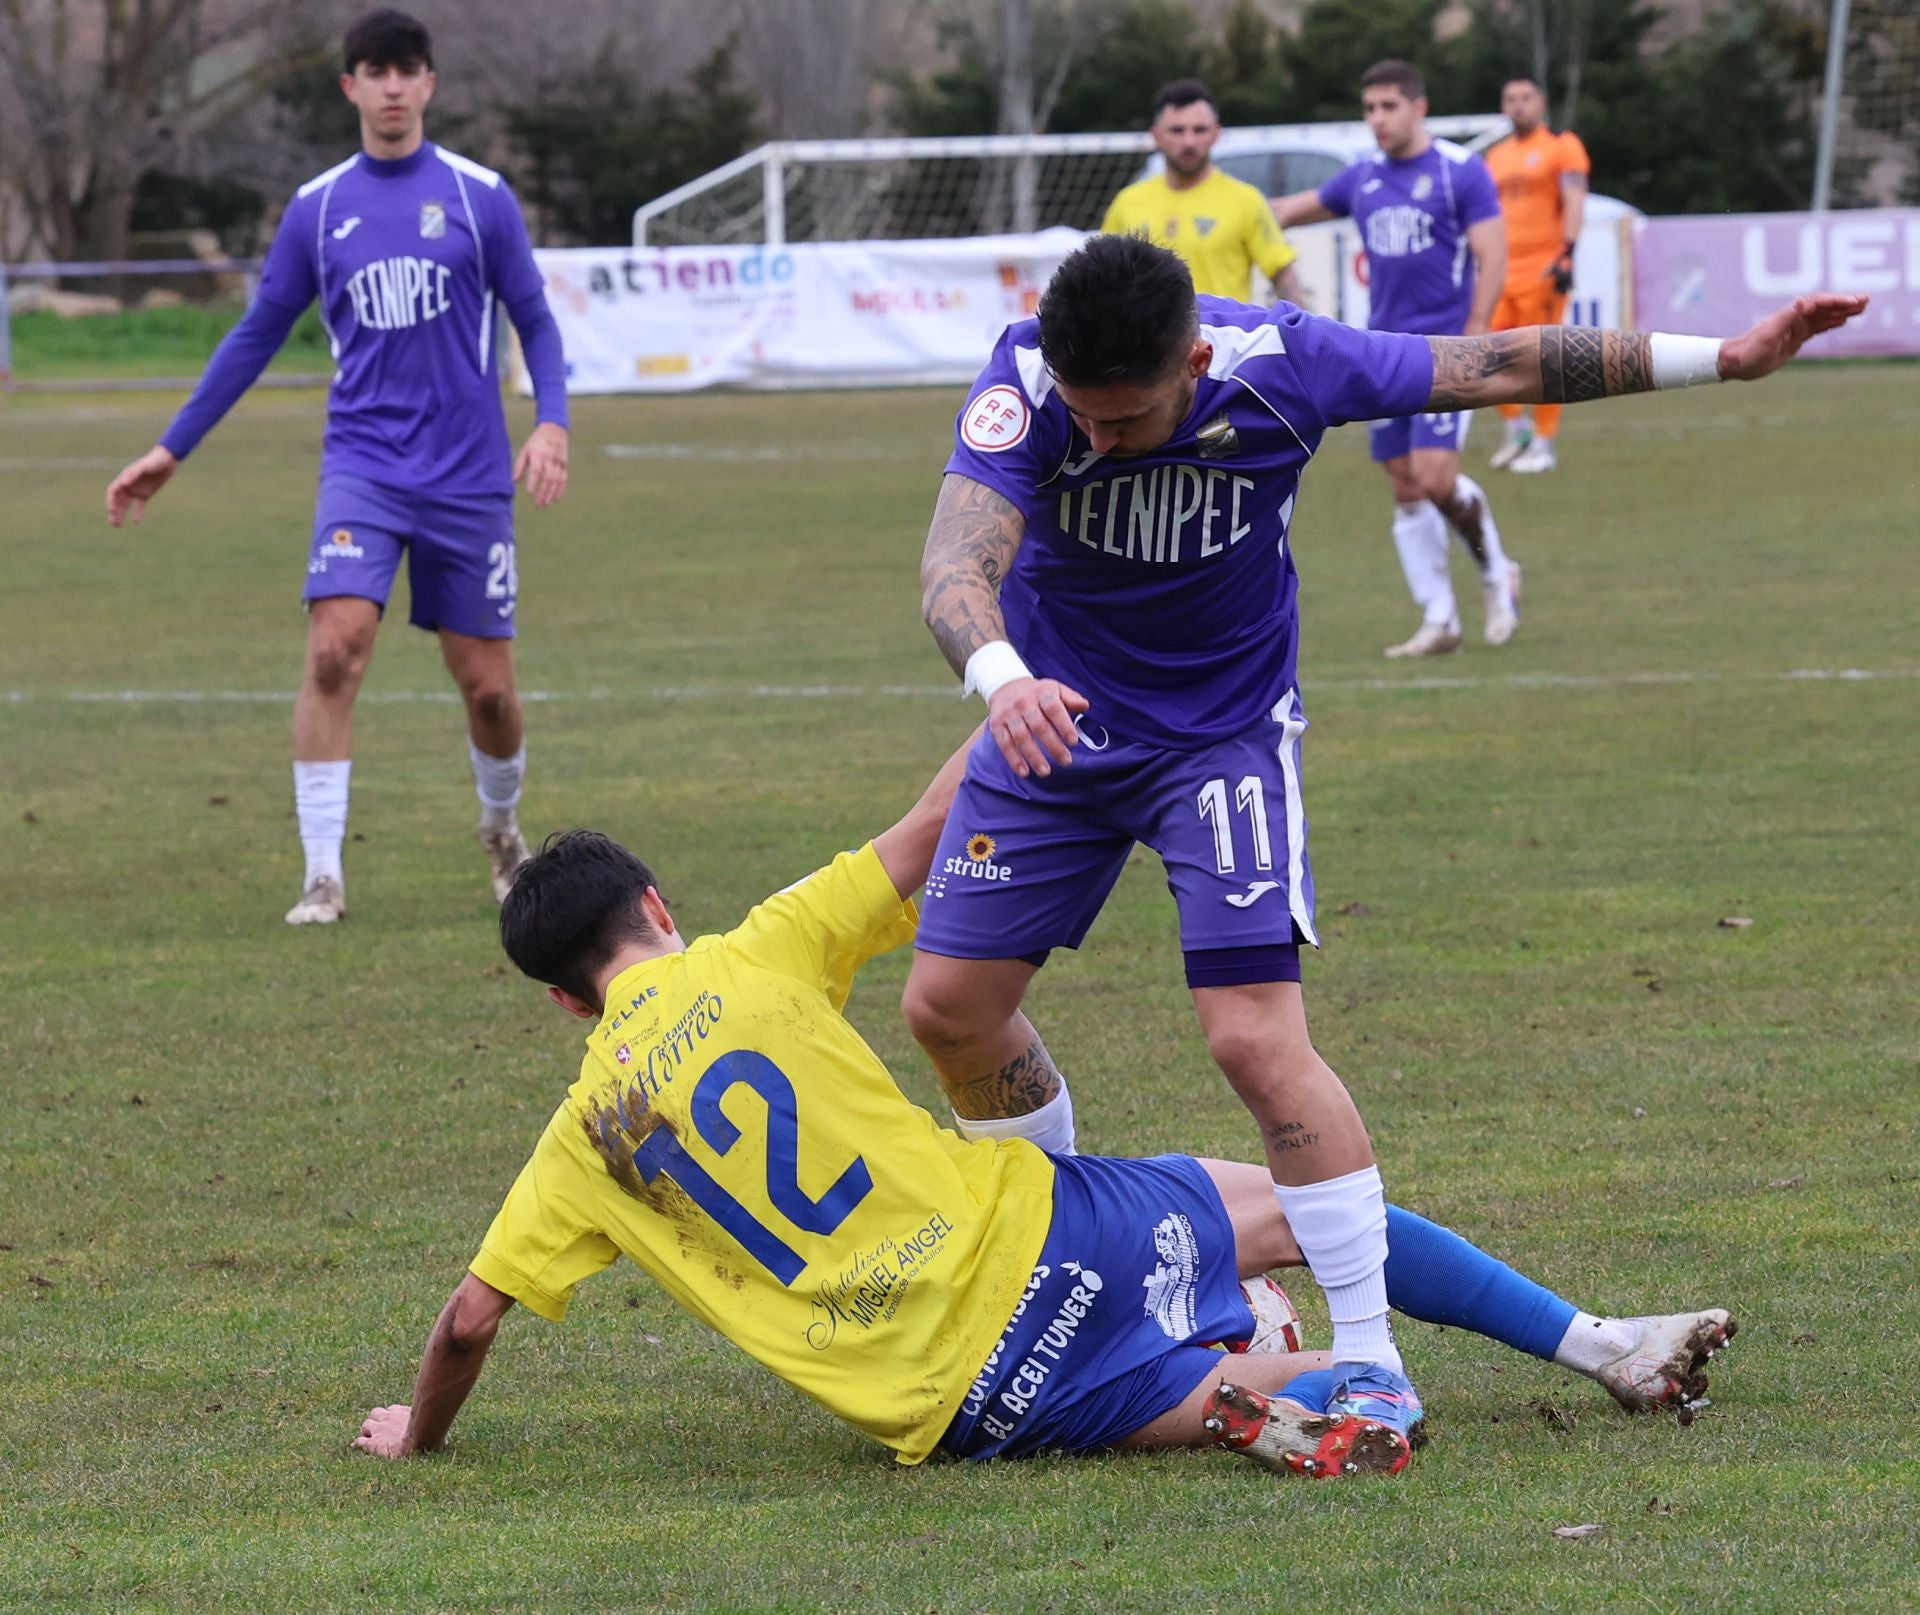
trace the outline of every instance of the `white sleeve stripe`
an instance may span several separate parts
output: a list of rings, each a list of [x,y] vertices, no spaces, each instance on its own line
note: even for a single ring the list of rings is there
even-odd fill
[[[499,173],[436,144],[433,151],[441,160],[456,171],[485,185],[490,189],[498,187],[502,179]]]
[[[491,323],[493,300],[485,259],[484,241],[467,191],[461,165],[454,164],[454,175],[456,184],[474,241],[483,295],[482,318],[480,324],[477,358],[480,373],[485,376],[491,347],[492,330]]]
[[[358,153],[303,184],[296,192],[296,197],[303,198],[324,187],[328,187],[358,162]]]
[[[1014,353],[1016,367],[1022,387],[1029,400],[1036,408],[1044,403],[1053,390],[1053,379],[1038,348],[1016,347]]]
[[[315,243],[315,277],[319,320],[327,337],[332,358],[337,362],[340,356],[340,345],[327,318],[326,295],[324,286],[326,226],[331,193],[339,176],[352,165],[348,163],[340,165],[323,178],[327,181],[317,209],[318,216]],[[307,194],[304,187],[300,195]]]

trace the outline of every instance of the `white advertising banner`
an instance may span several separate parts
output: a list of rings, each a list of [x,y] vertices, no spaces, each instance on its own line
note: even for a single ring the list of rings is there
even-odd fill
[[[753,388],[967,382],[979,371],[1004,325],[1032,313],[1053,270],[1083,237],[1060,229],[1031,235],[920,242],[806,244],[782,248],[555,249],[535,252],[569,359],[569,389],[575,393],[683,391],[719,385]]]

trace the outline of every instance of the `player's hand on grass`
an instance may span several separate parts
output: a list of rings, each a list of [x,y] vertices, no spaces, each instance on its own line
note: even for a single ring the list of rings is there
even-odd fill
[[[1022,779],[1032,773],[1048,777],[1055,761],[1065,767],[1071,763],[1071,748],[1080,740],[1073,715],[1087,711],[1089,703],[1080,693],[1054,679],[1016,678],[997,689],[989,702],[988,726],[1013,772]]]
[[[1769,375],[1789,362],[1812,337],[1838,328],[1867,309],[1868,296],[1823,293],[1797,297],[1790,306],[1767,316],[1742,335],[1723,341],[1718,361],[1721,380],[1754,380]]]
[[[567,487],[569,466],[569,437],[566,429],[553,423],[539,423],[534,429],[521,449],[515,463],[513,476],[516,483],[523,481],[537,508],[544,508],[561,498]]]
[[[363,1422],[360,1433],[352,1442],[353,1447],[382,1458],[397,1459],[411,1456],[413,1451],[409,1438],[411,1408],[403,1403],[374,1408]]]
[[[129,510],[136,525],[141,522],[146,503],[166,484],[180,463],[171,452],[162,446],[156,446],[128,465],[113,479],[106,492],[107,517],[114,528],[122,527]]]

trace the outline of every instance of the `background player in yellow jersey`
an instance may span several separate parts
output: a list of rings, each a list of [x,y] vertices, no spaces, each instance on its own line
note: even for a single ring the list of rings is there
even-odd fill
[[[1547,101],[1542,87],[1529,76],[1516,76],[1503,86],[1501,110],[1513,125],[1513,133],[1490,149],[1485,157],[1498,191],[1508,237],[1508,259],[1504,288],[1489,327],[1496,331],[1562,323],[1574,274],[1574,254],[1583,219],[1591,165],[1583,143],[1571,132],[1556,133],[1546,126]],[[1491,459],[1492,466],[1520,473],[1543,473],[1556,467],[1555,442],[1562,406],[1545,403],[1533,408],[1531,421],[1521,405],[1498,406],[1507,423],[1504,440]]]
[[[568,1011],[594,1022],[580,1076],[558,1108],[429,1337],[411,1404],[375,1408],[354,1445],[392,1459],[441,1446],[513,1301],[557,1322],[576,1284],[626,1253],[680,1304],[834,1413],[916,1464],[938,1449],[969,1459],[1100,1448],[1222,1445],[1295,1473],[1398,1472],[1420,1409],[1334,1384],[1327,1355],[1295,1352],[1292,1314],[1277,1287],[1240,1280],[1302,1259],[1261,1168],[1175,1156],[1136,1161],[1046,1154],[1025,1139],[965,1141],[910,1104],[841,1012],[859,965],[914,935],[910,893],[924,881],[965,759],[962,750],[899,824],[759,906],[731,933],[684,941],[641,860],[591,831],[554,838],[519,873],[501,914],[506,951]],[[1582,1313],[1440,1227],[1390,1208],[1389,1300],[1413,1315],[1477,1330],[1589,1374],[1629,1408],[1682,1408],[1704,1392],[1704,1358],[1734,1331],[1724,1311],[1614,1321]],[[1251,1348],[1224,1359],[1210,1342]]]
[[[1278,299],[1301,305],[1305,296],[1294,267],[1297,255],[1278,226],[1261,190],[1214,167],[1210,154],[1221,133],[1220,121],[1205,84],[1188,78],[1164,85],[1156,94],[1150,133],[1166,164],[1163,172],[1128,185],[1112,201],[1100,229],[1105,234],[1139,234],[1176,254],[1188,265],[1197,293],[1250,301],[1253,268],[1257,266],[1272,282]]]

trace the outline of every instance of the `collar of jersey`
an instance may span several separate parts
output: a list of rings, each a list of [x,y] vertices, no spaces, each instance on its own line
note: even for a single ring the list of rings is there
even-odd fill
[[[364,151],[360,155],[360,167],[375,178],[398,178],[405,177],[415,172],[431,158],[434,149],[431,142],[424,142],[414,153],[400,159],[379,159]]]

